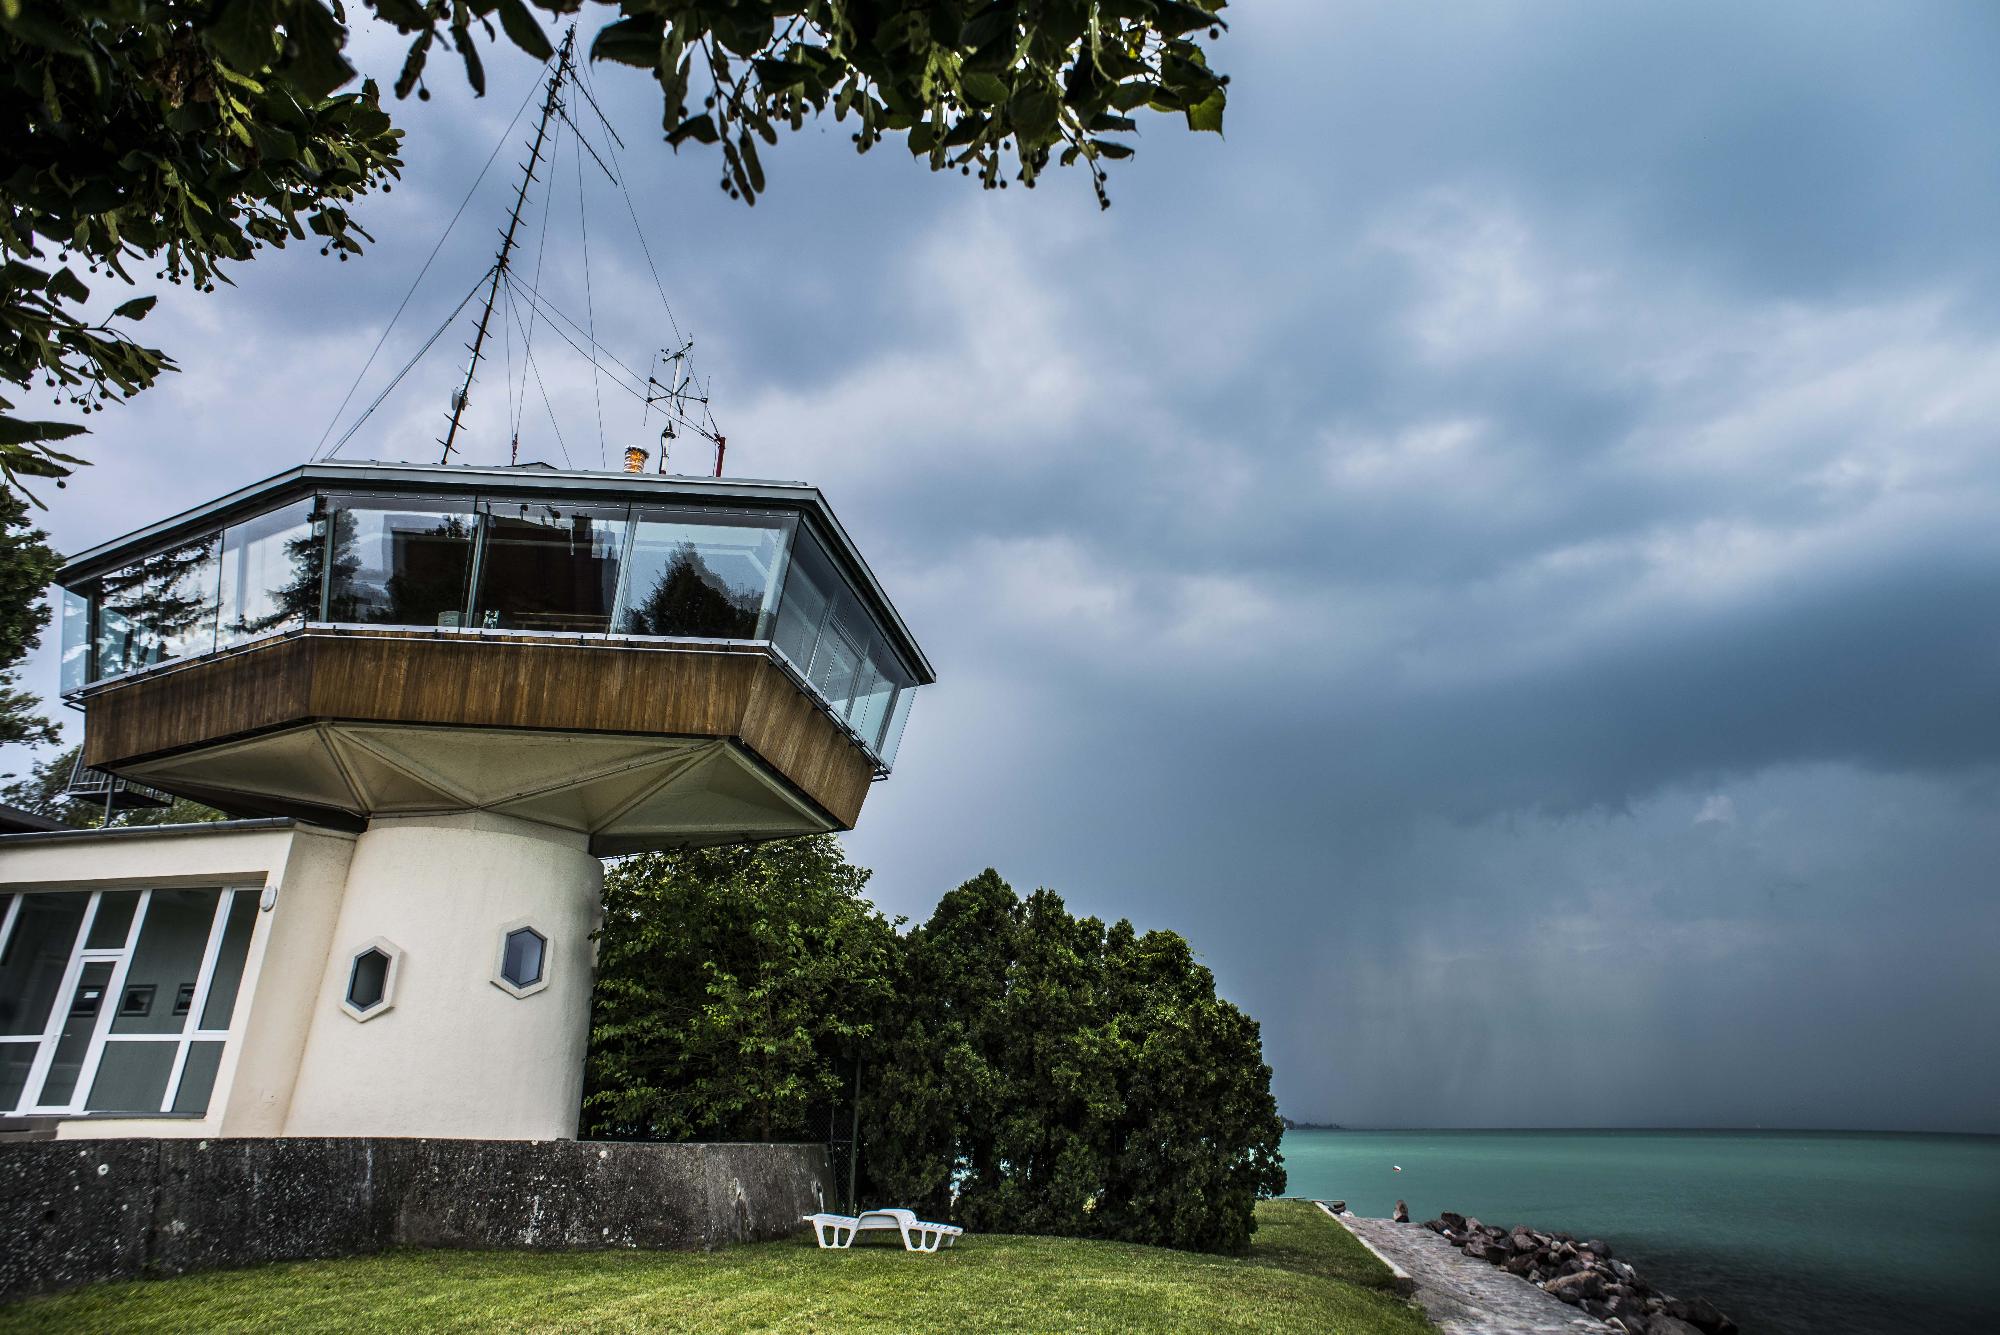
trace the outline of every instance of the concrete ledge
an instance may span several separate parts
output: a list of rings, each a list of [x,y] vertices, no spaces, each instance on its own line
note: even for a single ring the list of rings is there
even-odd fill
[[[818,1145],[601,1143],[332,1138],[0,1142],[0,1301],[106,1280],[370,1253],[394,1246],[560,1250],[624,1248],[699,1249],[790,1235],[831,1196],[827,1151]]]

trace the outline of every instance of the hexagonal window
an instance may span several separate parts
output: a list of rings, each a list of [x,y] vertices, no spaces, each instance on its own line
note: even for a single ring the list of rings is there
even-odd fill
[[[526,997],[547,985],[548,938],[528,922],[518,921],[503,926],[499,956],[493,981],[496,985],[518,997]]]
[[[365,1021],[390,1009],[393,1003],[394,984],[401,951],[391,943],[377,938],[352,954],[348,978],[341,1006],[352,1018]]]

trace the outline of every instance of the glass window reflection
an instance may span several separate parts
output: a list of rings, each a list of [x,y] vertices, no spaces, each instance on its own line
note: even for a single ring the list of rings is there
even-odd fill
[[[136,563],[105,575],[101,583],[96,645],[98,677],[139,670],[167,660],[211,651],[215,646],[219,534],[206,534],[153,554]]]
[[[315,524],[312,501],[307,500],[225,529],[222,540],[219,645],[224,646],[319,619],[324,577],[324,546],[322,529]]]
[[[692,511],[662,511],[635,507],[631,557],[616,628],[623,634],[744,639],[760,639],[779,576],[789,522],[786,518],[743,515],[706,515]]]
[[[352,497],[335,498],[330,515],[327,616],[331,622],[436,627],[462,625],[476,522],[471,506],[452,500]]]
[[[489,628],[600,633],[610,631],[628,525],[626,506],[559,506],[539,499],[482,502],[486,525],[480,565],[479,625]]]
[[[60,693],[67,695],[81,689],[89,679],[90,639],[90,611],[88,599],[71,590],[62,589],[61,629],[62,639],[60,674]]]

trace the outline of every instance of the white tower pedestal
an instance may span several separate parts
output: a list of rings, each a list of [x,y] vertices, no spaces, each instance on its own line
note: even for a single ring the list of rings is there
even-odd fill
[[[593,951],[603,872],[582,834],[505,816],[470,812],[449,815],[376,818],[357,840],[284,1128],[284,1135],[555,1139],[576,1135],[592,991]],[[525,926],[546,940],[540,982],[517,988],[500,982],[503,940]],[[349,1000],[355,958],[373,948],[390,960],[382,999],[371,1006]],[[377,991],[364,981],[363,1003]]]

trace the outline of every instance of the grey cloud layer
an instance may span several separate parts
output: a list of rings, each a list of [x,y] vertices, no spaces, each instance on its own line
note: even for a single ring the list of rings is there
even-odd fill
[[[838,126],[783,147],[754,214],[724,200],[701,164],[645,141],[656,114],[644,81],[600,70],[597,86],[634,130],[625,161],[678,315],[696,334],[741,471],[824,484],[945,677],[919,704],[900,767],[851,841],[886,908],[914,914],[987,862],[1095,912],[1184,930],[1265,1027],[1282,1099],[1294,1115],[1422,1124],[1739,1122],[1997,1128],[1994,868],[2000,766],[2000,498],[1994,64],[2000,29],[1984,7],[1852,5],[1833,26],[1808,6],[1471,6],[1453,16],[1388,5],[1245,6],[1222,50],[1236,78],[1227,144],[1153,127],[1101,218],[1074,182],[986,196],[881,151],[856,160]],[[164,304],[158,329],[188,370],[98,429],[94,467],[56,506],[58,540],[80,546],[301,458],[526,86],[518,70],[480,106],[450,90],[409,109],[414,184],[372,208],[384,245],[360,265],[272,256],[217,298]],[[591,224],[599,337],[641,359],[664,339],[649,276],[616,197],[599,192]],[[419,374],[348,454],[424,457],[450,380],[443,361]],[[496,203],[482,196],[386,357],[414,344],[478,271]],[[543,366],[575,461],[596,461],[593,386],[579,363]],[[581,255],[564,242],[548,283],[578,292]],[[482,391],[482,441],[504,450],[497,392]],[[638,418],[606,400],[614,450]],[[523,439],[553,459],[534,400]]]

